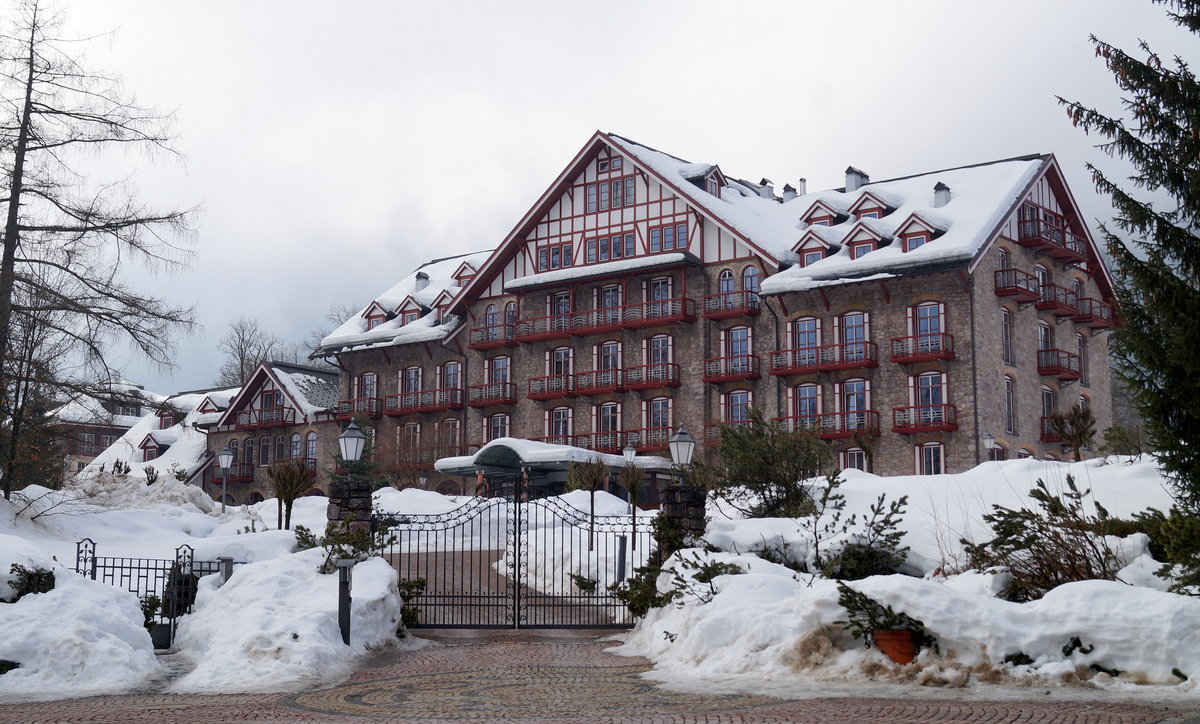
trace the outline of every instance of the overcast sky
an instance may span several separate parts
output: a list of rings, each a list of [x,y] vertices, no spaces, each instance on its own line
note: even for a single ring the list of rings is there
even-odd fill
[[[1056,93],[1117,110],[1117,90],[1087,41],[1089,32],[1128,49],[1143,37],[1165,55],[1193,50],[1196,43],[1147,0],[1006,0],[1002,2],[732,2],[381,2],[77,0],[64,3],[70,28],[83,35],[116,30],[87,51],[90,64],[120,76],[141,103],[175,111],[178,144],[187,164],[155,167],[130,159],[143,200],[162,206],[200,204],[196,260],[186,272],[146,279],[145,289],[178,304],[195,304],[202,328],[180,342],[177,369],[160,371],[132,358],[125,374],[163,394],[211,385],[221,360],[215,344],[231,320],[248,313],[280,337],[302,339],[335,304],[364,305],[425,259],[496,246],[596,129],[615,132],[692,161],[718,163],[729,175],[784,184],[806,176],[810,190],[841,186],[847,164],[880,179],[1036,152],[1056,153],[1089,220],[1111,215],[1107,202],[1096,197],[1083,163],[1102,158],[1054,100]]]

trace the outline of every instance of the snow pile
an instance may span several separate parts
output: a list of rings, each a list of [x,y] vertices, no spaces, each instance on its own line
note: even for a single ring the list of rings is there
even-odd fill
[[[314,549],[240,567],[225,585],[217,588],[217,576],[203,578],[193,613],[181,619],[175,644],[197,667],[171,687],[174,692],[202,692],[297,691],[343,679],[351,673],[357,657],[395,641],[401,606],[395,570],[379,557],[358,564],[353,570],[352,591],[351,645],[343,645],[337,620],[338,576],[316,573],[325,551]]]
[[[199,486],[185,484],[168,475],[161,475],[155,483],[147,484],[144,477],[95,471],[87,475],[82,474],[65,486],[65,491],[82,497],[88,504],[117,509],[166,510],[181,510],[211,514],[220,508]]]
[[[144,619],[137,598],[125,590],[76,575],[55,562],[38,547],[13,536],[0,535],[0,598],[12,597],[8,573],[12,564],[50,569],[55,573],[55,587],[47,593],[27,594],[14,603],[0,603],[0,659],[19,663],[19,667],[0,676],[0,699],[8,701],[94,695],[124,691],[143,682],[158,670],[150,637],[142,624]]]

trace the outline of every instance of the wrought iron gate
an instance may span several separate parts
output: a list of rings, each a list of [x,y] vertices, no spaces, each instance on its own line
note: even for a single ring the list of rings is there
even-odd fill
[[[610,590],[646,561],[652,542],[647,518],[640,518],[635,529],[631,515],[597,516],[554,497],[515,503],[508,499],[479,497],[445,514],[403,516],[390,527],[396,539],[387,554],[402,580],[424,579],[425,589],[412,603],[417,609],[417,626],[447,628],[626,628],[633,624],[630,614]]]

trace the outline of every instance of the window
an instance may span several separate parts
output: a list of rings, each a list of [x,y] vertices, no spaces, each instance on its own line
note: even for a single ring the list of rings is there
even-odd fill
[[[495,357],[486,361],[487,383],[505,383],[509,382],[509,376],[510,358],[506,357]]]
[[[1008,451],[1003,445],[995,444],[991,449],[987,451],[987,457],[989,461],[999,461],[1006,460],[1008,455]]]
[[[1013,364],[1013,327],[1012,314],[1010,310],[1002,307],[1000,311],[1001,320],[1002,361],[1006,364]]]
[[[1034,457],[1032,451],[1023,448],[1018,450],[1017,455],[1017,459],[1025,459]]]
[[[602,371],[608,371],[620,369],[621,363],[620,356],[620,343],[615,341],[607,341],[597,345],[595,351],[595,369]]]
[[[143,449],[143,462],[148,462],[157,458],[158,454],[158,448],[152,445]]]
[[[734,327],[723,332],[722,339],[725,357],[740,358],[731,365],[730,371],[749,371],[750,362],[748,358],[751,354],[751,333],[749,327]]]
[[[419,313],[416,311],[408,311],[403,313],[402,324],[405,325],[416,321],[419,317]]]
[[[725,422],[732,423],[743,423],[749,420],[749,411],[752,401],[751,391],[746,390],[736,390],[727,394],[725,401]]]
[[[314,430],[307,433],[305,440],[305,457],[315,460],[318,455],[317,445],[318,439],[318,435]]]
[[[293,433],[290,437],[290,453],[289,457],[293,458],[293,459],[301,457],[301,435],[298,433]]]
[[[586,213],[592,213],[596,212],[598,208],[597,199],[597,186],[593,184],[586,187]]]
[[[612,208],[617,208],[621,206],[623,201],[622,184],[622,180],[618,179],[610,182],[611,194],[611,204]]]
[[[100,434],[100,446],[106,449],[116,443],[117,436],[109,434]]]
[[[655,253],[662,251],[672,251],[676,249],[685,249],[687,245],[687,223],[651,228],[650,233],[650,252]]]
[[[566,407],[557,407],[547,413],[548,421],[547,428],[547,435],[558,439],[553,441],[557,444],[570,444],[569,438],[572,431],[572,417],[570,408]]]
[[[405,393],[419,393],[422,389],[422,369],[419,367],[410,367],[401,371],[400,388],[400,392]]]
[[[609,185],[606,183],[602,183],[598,185],[599,191],[599,210],[603,211],[608,209],[610,205]]]
[[[756,266],[748,266],[743,271],[743,290],[750,292],[759,292],[759,272]]]
[[[573,243],[560,243],[538,248],[538,272],[572,266]]]
[[[554,293],[550,298],[550,313],[554,315],[570,314],[572,310],[572,295],[568,292]]]
[[[267,466],[270,462],[270,450],[271,442],[270,438],[265,436],[260,439],[258,448],[259,450],[259,455],[258,464],[261,466]]]
[[[832,222],[832,217],[824,217],[814,218],[810,221],[810,225],[817,226],[830,226]]]
[[[599,160],[597,164],[598,170],[600,172],[605,172],[609,170],[610,161],[607,159],[603,160]]]
[[[794,387],[793,398],[793,408],[795,416],[803,421],[810,420],[820,414],[820,389],[816,384],[806,383]]]
[[[929,235],[925,233],[914,234],[903,236],[903,251],[906,252],[914,251],[929,242]]]
[[[599,290],[597,296],[596,305],[598,309],[603,310],[601,317],[604,323],[609,324],[618,324],[621,320],[621,313],[620,308],[622,303],[621,288],[618,286],[606,286]]]
[[[824,258],[824,252],[820,250],[803,251],[801,266],[806,267],[817,262],[818,262]]]
[[[917,458],[917,474],[924,475],[939,475],[943,473],[943,443],[926,443],[916,448]]]
[[[1013,378],[1006,375],[1003,379],[1004,411],[1006,431],[1011,434],[1017,434],[1016,402],[1015,397],[1015,383]]]
[[[440,426],[441,444],[447,452],[456,452],[459,447],[459,420],[451,418],[443,421]]]
[[[486,308],[484,316],[485,325],[488,327],[496,327],[499,323],[499,316],[497,308],[493,303]]]
[[[1038,350],[1049,350],[1054,349],[1053,335],[1053,331],[1049,324],[1042,322],[1038,322]]]
[[[837,397],[839,407],[838,411],[844,415],[846,429],[856,429],[867,427],[867,416],[866,412],[869,408],[869,383],[862,379],[850,379],[839,384],[839,393]]]
[[[441,372],[441,380],[440,387],[443,389],[460,389],[461,381],[461,363],[452,361],[443,365]]]
[[[232,440],[228,443],[228,447],[232,455],[231,464],[235,464],[239,462],[240,458],[239,452],[240,444],[239,440]]]
[[[140,407],[136,405],[120,404],[118,407],[117,415],[126,416],[137,417],[141,416],[141,411]]]
[[[624,204],[627,206],[634,204],[635,200],[635,177],[629,177],[624,179]]]
[[[245,440],[243,457],[244,455],[244,461],[249,465],[253,465],[257,457],[256,440],[252,438],[249,438]]]
[[[866,312],[850,312],[839,317],[841,352],[845,360],[860,360],[867,359],[868,355],[867,341],[869,336],[868,327],[868,318]]]
[[[420,449],[420,423],[408,423],[397,429],[398,443],[398,447],[400,451],[415,451]]]
[[[705,187],[708,194],[718,197],[720,197],[720,189],[719,182],[714,173],[713,175],[708,176],[705,180]]]
[[[1050,272],[1045,266],[1038,264],[1034,269],[1034,275],[1039,285],[1050,284]]]
[[[549,374],[556,376],[567,376],[571,374],[572,370],[572,349],[568,347],[561,347],[550,351],[548,357]]]
[[[620,431],[620,408],[618,403],[614,402],[600,404],[595,410],[596,420],[596,431],[603,433]]]
[[[509,415],[505,414],[497,414],[485,418],[485,432],[487,441],[495,440],[499,438],[508,437],[509,427]]]
[[[387,319],[383,316],[369,316],[368,319],[368,330],[372,330],[381,324]]]
[[[857,219],[878,219],[880,216],[880,209],[872,209],[860,211],[856,214]]]
[[[718,277],[718,293],[725,294],[735,291],[735,280],[733,272],[729,270],[723,270]]]
[[[505,324],[512,325],[516,323],[517,319],[517,307],[516,302],[510,301],[505,306]]]
[[[623,164],[623,159],[620,157],[614,157],[610,159],[610,168],[613,172],[621,169]]]
[[[278,435],[275,439],[275,447],[274,456],[275,460],[280,461],[287,458],[287,442],[284,435]]]
[[[866,470],[866,458],[864,450],[856,447],[845,450],[840,453],[840,467],[843,469],[854,469],[864,471]]]
[[[1041,387],[1041,402],[1042,416],[1047,418],[1056,413],[1056,397],[1054,391],[1047,387]]]
[[[875,246],[874,242],[867,241],[865,242],[857,242],[850,245],[850,256],[852,260],[857,259],[866,254],[874,250]]]
[[[935,411],[922,409],[922,420],[931,421],[924,415],[927,411],[934,415],[936,420],[940,421],[942,413],[940,408],[945,402],[945,392],[946,379],[944,373],[936,372],[925,372],[911,379],[911,383],[914,404],[923,408],[939,408]]]
[[[1089,386],[1088,359],[1088,351],[1086,338],[1081,334],[1076,335],[1077,348],[1076,352],[1079,358],[1080,369],[1081,373],[1080,386]]]
[[[813,349],[820,346],[820,327],[819,320],[811,317],[806,317],[795,320],[793,324],[793,344],[795,348],[799,350],[808,349]]]
[[[910,308],[909,330],[912,335],[916,337],[916,349],[923,352],[942,350],[943,346],[941,335],[943,331],[943,307],[941,303],[935,302],[925,302]]]
[[[355,378],[355,384],[354,397],[358,399],[369,398],[373,398],[377,396],[377,375],[373,372],[367,372]]]
[[[670,398],[662,397],[651,399],[646,404],[646,426],[650,428],[672,428],[671,411],[671,402]]]
[[[1011,268],[1011,261],[1010,252],[1004,248],[999,248],[998,253],[998,269],[1007,269]]]
[[[652,365],[667,364],[672,361],[672,338],[668,335],[658,335],[647,340],[647,350],[646,363]]]

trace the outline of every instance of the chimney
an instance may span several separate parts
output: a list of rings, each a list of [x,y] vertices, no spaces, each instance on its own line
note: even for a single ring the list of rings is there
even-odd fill
[[[950,187],[940,181],[934,186],[933,205],[934,208],[939,208],[944,206],[950,201],[952,196]]]
[[[797,194],[802,196],[807,193],[807,185],[806,178],[800,178],[798,182],[797,190]]]
[[[429,275],[422,271],[418,271],[415,276],[415,287],[414,291],[422,291],[429,285]]]
[[[782,200],[785,202],[791,201],[797,197],[797,190],[789,184],[786,184],[783,189]]]
[[[758,193],[761,198],[768,199],[774,199],[773,183],[768,179],[764,178],[759,181],[760,186]]]
[[[855,191],[862,186],[870,182],[869,176],[864,172],[850,165],[845,172],[845,190],[847,193]]]

